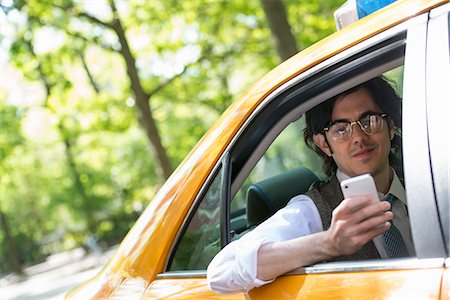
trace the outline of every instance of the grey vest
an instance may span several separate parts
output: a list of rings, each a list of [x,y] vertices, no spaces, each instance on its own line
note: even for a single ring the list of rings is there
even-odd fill
[[[306,193],[314,202],[318,209],[322,222],[324,230],[327,230],[330,226],[331,222],[332,212],[340,203],[343,199],[343,195],[340,188],[339,182],[335,176],[332,176],[327,182],[317,182],[313,185],[311,190]],[[334,258],[332,261],[363,260],[366,259],[380,258],[378,251],[372,241],[369,241],[358,251],[352,255],[342,256]]]

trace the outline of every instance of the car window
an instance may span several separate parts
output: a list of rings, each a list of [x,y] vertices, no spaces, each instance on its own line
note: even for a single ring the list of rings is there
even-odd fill
[[[272,215],[279,209],[285,206],[292,197],[307,192],[313,182],[326,178],[322,168],[322,162],[318,155],[305,145],[303,134],[305,124],[304,115],[292,122],[281,132],[267,149],[255,165],[238,190],[231,202],[231,215],[244,211],[246,214],[247,226],[246,230],[231,235],[232,240],[237,239]],[[382,74],[392,85],[401,98],[403,90],[403,66],[399,66]],[[403,174],[401,167],[396,172],[402,180]]]
[[[210,261],[220,251],[220,204],[221,194],[222,172],[219,171],[204,195],[198,206],[193,214],[185,231],[174,253],[169,269],[170,271],[189,270],[205,270]]]

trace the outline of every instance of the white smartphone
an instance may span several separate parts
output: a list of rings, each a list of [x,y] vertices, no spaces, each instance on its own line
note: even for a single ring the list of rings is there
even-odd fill
[[[341,187],[344,198],[348,198],[354,196],[368,195],[371,196],[374,202],[379,201],[379,197],[377,191],[373,178],[370,174],[365,174],[341,181]]]

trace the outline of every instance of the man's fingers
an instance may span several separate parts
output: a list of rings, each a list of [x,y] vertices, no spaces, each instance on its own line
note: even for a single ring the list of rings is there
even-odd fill
[[[371,198],[368,196],[358,196],[344,199],[336,208],[333,212],[333,217],[336,219],[345,219],[350,218],[354,222],[358,223],[365,219],[377,214],[381,214],[391,208],[390,204],[386,201],[384,201],[373,203]]]
[[[393,220],[393,214],[390,210],[390,204],[385,201],[375,203],[367,196],[345,198],[337,208],[333,211],[332,220],[330,227],[331,234],[337,249],[344,255],[353,253],[373,238],[385,232],[391,226],[389,221]]]
[[[386,222],[381,224],[380,224],[377,226],[373,227],[362,235],[360,236],[365,240],[364,244],[368,242],[378,235],[382,234],[388,230],[391,226],[391,224],[390,222]]]
[[[333,211],[333,218],[338,219],[343,219],[347,218],[351,215],[356,211],[362,207],[369,205],[370,201],[369,202],[369,197],[362,196],[358,196],[358,197],[347,198],[342,201]]]
[[[378,235],[382,234],[389,228],[390,224],[389,222],[382,224],[382,226],[372,228],[372,229],[361,234],[353,236],[348,240],[351,241],[353,245],[352,247],[353,251],[350,252],[356,251],[362,247],[368,242]]]
[[[385,201],[382,202],[374,203],[361,208],[353,213],[352,217],[355,222],[358,223],[365,221],[366,219],[370,219],[376,216],[386,216],[385,212],[389,211],[390,207],[389,203]],[[392,214],[387,214],[387,216],[392,216]],[[389,219],[385,221],[389,221],[391,219]]]
[[[369,232],[373,229],[376,228],[381,229],[382,234],[385,230],[389,229],[390,224],[389,220],[390,222],[393,218],[393,215],[391,211],[387,211],[382,214],[379,214],[366,219],[358,224],[354,227],[355,234],[360,234],[365,232]]]

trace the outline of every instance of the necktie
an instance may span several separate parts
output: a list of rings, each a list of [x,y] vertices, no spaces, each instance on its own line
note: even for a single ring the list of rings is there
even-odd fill
[[[397,227],[391,222],[391,226],[389,230],[384,233],[384,238],[387,248],[390,257],[404,257],[409,256],[403,239]],[[389,194],[385,200],[389,202],[392,208],[394,201],[398,200],[393,194]]]

